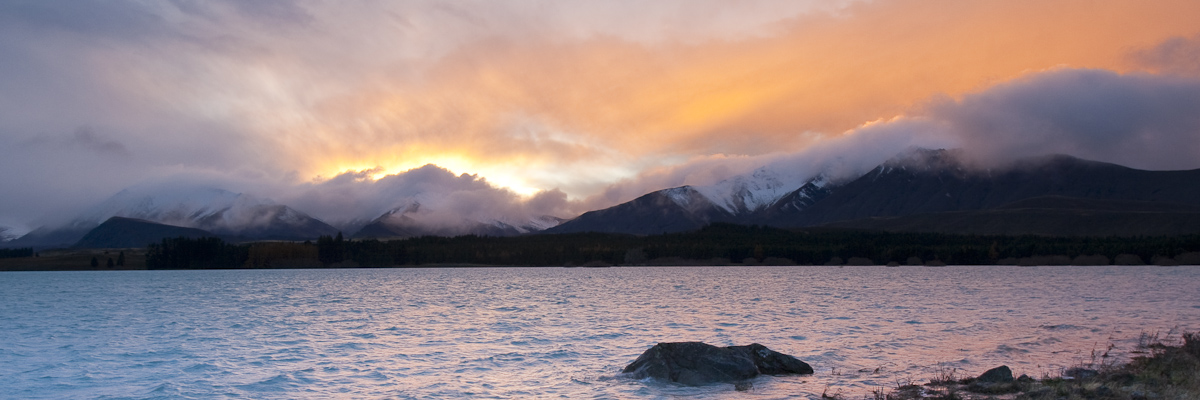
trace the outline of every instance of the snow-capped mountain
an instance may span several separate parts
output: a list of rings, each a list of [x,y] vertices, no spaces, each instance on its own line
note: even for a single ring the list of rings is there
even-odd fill
[[[777,169],[762,167],[749,174],[736,176],[708,186],[698,186],[693,188],[714,205],[734,215],[741,215],[755,212],[766,208],[801,187],[811,182],[818,186],[824,186],[827,181],[823,176],[811,177],[785,173]]]
[[[132,218],[168,225],[200,229],[225,237],[250,240],[297,240],[312,239],[322,235],[336,234],[336,229],[297,210],[254,196],[209,187],[159,186],[136,187],[123,190],[87,210],[63,225],[42,227],[17,240],[35,246],[67,246],[75,243],[89,231],[112,217]]]
[[[939,230],[947,232],[994,233],[1027,233],[1036,232],[1064,234],[1072,229],[1088,230],[1082,226],[1093,226],[1093,233],[1116,227],[1111,232],[1134,232],[1118,226],[1142,223],[1135,214],[1123,214],[1119,217],[1107,210],[1069,223],[1015,209],[1043,209],[1056,216],[1071,214],[1100,203],[1108,204],[1115,210],[1131,210],[1130,202],[1145,202],[1137,207],[1176,211],[1172,205],[1200,205],[1200,187],[1194,184],[1200,177],[1200,170],[1182,171],[1146,171],[1062,155],[1043,156],[1017,159],[1010,165],[988,169],[970,165],[956,150],[913,149],[901,153],[854,180],[838,186],[822,199],[799,212],[773,214],[768,224],[786,227],[803,227],[838,223],[842,226],[863,229],[881,229],[887,226],[913,230]],[[1073,226],[1066,230],[1042,229],[1052,220]]]
[[[301,212],[265,199],[246,194],[208,187],[193,187],[189,188],[174,188],[168,191],[140,188],[123,190],[85,213],[79,220],[98,224],[113,216],[140,219],[170,225],[202,229],[218,235],[251,239],[311,239],[321,235],[336,234],[336,229]]]
[[[799,188],[783,196],[767,207],[756,212],[754,216],[755,222],[771,225],[781,218],[802,212],[808,209],[831,194],[833,188],[835,187],[825,175],[819,175]]]
[[[869,171],[850,177],[842,176],[835,182],[824,173],[811,177],[787,173],[786,169],[766,167],[707,186],[685,186],[657,191],[607,209],[592,211],[552,229],[548,233],[597,232],[653,234],[694,230],[715,222],[796,227],[818,226],[845,221],[859,221],[842,225],[866,229],[890,218],[958,212],[952,217],[895,220],[894,226],[934,226],[930,221],[966,221],[965,212],[1001,209],[1025,200],[1049,197],[1092,200],[1150,202],[1156,210],[1170,208],[1163,204],[1200,205],[1200,187],[1193,184],[1199,171],[1144,171],[1060,155],[1019,159],[1004,168],[985,169],[966,163],[960,151],[913,148],[903,151]],[[1029,232],[1033,225],[1025,224],[1004,232]],[[1043,209],[1048,201],[1039,201]]]
[[[689,185],[656,191],[629,202],[605,209],[586,213],[547,231],[549,233],[592,232],[608,232],[642,234],[653,234],[694,230],[715,222],[742,223],[757,220],[758,216],[771,210],[782,208],[781,203],[786,202],[786,207],[799,211],[828,194],[829,179],[823,174],[812,176],[792,173],[777,167],[762,167],[750,173],[729,178],[712,185],[698,186]]]
[[[250,208],[262,205],[270,205],[270,202],[245,195],[215,188],[201,187],[175,188],[162,191],[144,188],[133,188],[123,190],[102,202],[92,207],[76,218],[77,222],[98,224],[114,216],[141,219],[170,225],[195,227],[201,225],[200,220],[211,220],[210,224],[219,222],[211,219],[219,216],[221,220],[230,220],[224,214],[243,214]]]
[[[493,236],[510,236],[543,231],[562,222],[562,219],[551,216],[531,216],[527,218],[515,219],[511,217],[490,215],[482,209],[475,212],[455,213],[426,206],[418,199],[407,199],[399,206],[387,211],[361,228],[351,237],[358,238],[399,238],[429,235],[444,236],[453,236],[471,234]]]

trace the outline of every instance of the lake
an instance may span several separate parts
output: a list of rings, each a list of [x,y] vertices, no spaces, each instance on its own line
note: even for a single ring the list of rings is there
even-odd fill
[[[0,273],[0,398],[631,398],[700,397],[819,398],[823,390],[855,396],[908,381],[924,382],[944,370],[972,376],[1003,363],[1031,377],[1060,374],[1063,368],[1085,363],[1112,347],[1110,361],[1125,358],[1143,332],[1164,335],[1200,329],[1200,268],[1194,267],[949,267],[797,267],[523,268],[34,272]],[[699,341],[720,345],[762,344],[806,361],[816,369],[814,376],[756,377],[751,391],[737,394],[731,384],[691,387],[620,377],[620,370],[656,342]]]

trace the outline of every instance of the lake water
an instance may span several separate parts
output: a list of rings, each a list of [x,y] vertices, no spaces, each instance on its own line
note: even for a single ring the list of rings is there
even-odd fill
[[[539,268],[40,272],[0,273],[0,398],[630,398],[697,397],[818,398],[824,390],[855,396],[910,380],[925,382],[943,369],[973,375],[1002,364],[1037,378],[1091,360],[1092,351],[1114,346],[1111,355],[1124,358],[1142,333],[1200,330],[1200,267],[1111,267],[885,267]],[[750,392],[734,392],[732,384],[692,387],[622,378],[618,372],[654,343],[670,341],[702,341],[719,345],[761,344],[813,364],[813,376],[757,377]]]

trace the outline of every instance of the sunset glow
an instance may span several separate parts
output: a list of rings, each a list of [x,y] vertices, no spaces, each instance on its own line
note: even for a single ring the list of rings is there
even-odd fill
[[[275,8],[214,3],[195,9],[136,4],[103,9],[114,19],[89,25],[56,6],[6,6],[0,49],[20,56],[1,66],[0,130],[6,170],[37,171],[5,182],[38,190],[5,193],[2,199],[9,224],[28,224],[51,207],[44,198],[71,199],[59,205],[79,206],[141,181],[201,177],[243,190],[269,187],[286,201],[293,187],[367,170],[372,181],[433,163],[456,174],[474,175],[526,199],[540,191],[563,191],[575,212],[609,205],[671,185],[711,183],[780,157],[849,146],[835,143],[867,128],[886,131],[930,116],[932,108],[1010,83],[1059,71],[1101,70],[1125,76],[1149,75],[1191,80],[1200,78],[1195,49],[1200,47],[1200,3],[1193,1],[922,1],[764,2],[748,8],[732,3],[664,3],[639,15],[637,3],[563,4],[541,8],[499,1],[459,6],[417,1],[389,5],[293,3]],[[947,143],[957,143],[962,133],[949,128]]]
[[[538,38],[492,38],[464,45],[442,58],[414,64],[418,71],[401,76],[381,75],[364,91],[350,91],[324,98],[293,126],[275,128],[289,131],[285,144],[301,141],[290,153],[313,155],[313,146],[323,147],[334,161],[317,161],[318,168],[299,161],[290,166],[303,173],[329,175],[328,164],[378,166],[391,173],[431,163],[523,187],[517,192],[527,193],[584,175],[567,192],[581,197],[628,175],[583,173],[599,164],[629,164],[715,154],[757,155],[785,149],[797,152],[810,144],[811,137],[837,134],[872,121],[921,111],[923,104],[940,96],[955,97],[1015,78],[1057,68],[1100,68],[1125,73],[1140,69],[1130,58],[1131,50],[1149,47],[1175,36],[1193,34],[1191,16],[1200,15],[1200,7],[1193,2],[1164,3],[1150,9],[1139,3],[1023,2],[890,2],[855,4],[836,16],[815,13],[776,23],[767,37],[645,44],[601,37],[549,41]],[[518,171],[548,169],[554,172],[522,174]],[[646,166],[670,167],[670,162],[649,162]]]

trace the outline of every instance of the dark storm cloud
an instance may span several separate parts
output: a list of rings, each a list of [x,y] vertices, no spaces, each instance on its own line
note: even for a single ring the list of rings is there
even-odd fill
[[[930,107],[930,118],[948,125],[967,152],[985,162],[1000,162],[1023,156],[1058,153],[1146,169],[1187,169],[1200,167],[1200,80],[1177,77],[1142,74],[1123,75],[1103,70],[1060,70],[1035,75],[996,86],[983,92],[964,96],[961,100],[941,102]]]

